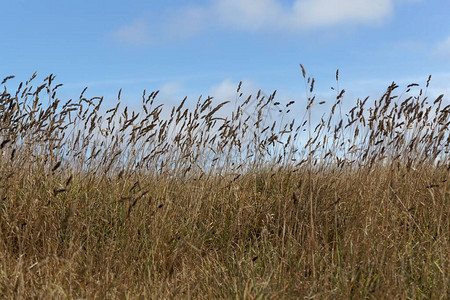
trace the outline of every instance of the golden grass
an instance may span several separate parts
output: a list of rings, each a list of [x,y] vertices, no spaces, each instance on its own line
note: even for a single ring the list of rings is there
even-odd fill
[[[275,95],[243,96],[238,86],[236,107],[231,114],[220,113],[229,103],[215,103],[213,98],[199,99],[192,108],[186,100],[171,109],[169,118],[162,118],[162,106],[155,104],[157,93],[143,94],[140,112],[121,108],[120,101],[110,109],[102,109],[103,98],[86,99],[83,92],[78,100],[62,103],[57,97],[52,74],[36,87],[32,86],[35,75],[11,94],[4,88],[0,99],[0,298],[90,298],[132,299],[139,298],[235,298],[252,299],[275,298],[371,298],[382,299],[409,298],[446,299],[449,294],[449,266],[450,193],[449,182],[450,106],[444,104],[445,98],[428,99],[425,90],[412,83],[399,95],[395,95],[398,86],[393,83],[378,101],[357,100],[355,106],[343,113],[344,90],[336,89],[336,99],[328,115],[314,122],[311,114],[324,103],[314,96],[314,82],[301,67],[307,92],[303,119],[292,117],[291,102],[284,105],[274,100]],[[271,119],[270,112],[280,111],[281,117]],[[419,93],[412,97],[411,90]]]

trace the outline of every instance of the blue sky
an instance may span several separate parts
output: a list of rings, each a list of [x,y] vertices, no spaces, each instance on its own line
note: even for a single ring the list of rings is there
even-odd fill
[[[240,80],[249,91],[260,88],[270,94],[276,88],[281,99],[305,97],[299,62],[305,66],[309,74],[316,78],[318,92],[325,97],[334,83],[335,69],[340,68],[341,87],[349,91],[350,98],[381,94],[388,84],[395,81],[405,85],[412,82],[424,83],[429,74],[433,75],[431,94],[450,93],[450,1],[446,0],[213,0],[182,1],[178,0],[154,1],[49,1],[14,0],[2,3],[0,25],[3,30],[0,51],[0,77],[15,74],[17,80],[26,80],[35,70],[43,77],[51,73],[57,75],[57,81],[64,84],[60,97],[77,97],[86,85],[91,96],[104,96],[112,98],[121,87],[129,103],[139,102],[142,89],[153,90],[160,89],[163,100],[177,102],[187,95],[192,98],[208,94],[220,99],[232,96]]]

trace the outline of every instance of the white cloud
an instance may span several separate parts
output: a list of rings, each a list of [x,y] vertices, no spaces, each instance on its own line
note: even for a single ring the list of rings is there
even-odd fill
[[[212,96],[216,99],[220,101],[230,100],[235,99],[236,95],[236,91],[239,84],[229,79],[227,79],[209,89],[209,94]]]
[[[432,77],[429,89],[427,95],[428,95],[430,99],[436,99],[440,94],[444,94],[444,101],[445,105],[446,105],[450,104],[450,73],[436,73],[438,74],[433,74]]]
[[[127,24],[113,32],[113,37],[120,42],[128,44],[137,45],[143,45],[147,44],[151,39],[151,32],[149,27],[143,18],[139,18],[134,20],[131,24]]]
[[[394,14],[394,2],[407,4],[414,0],[293,0],[290,4],[286,4],[279,0],[212,0],[203,5],[189,6],[169,10],[150,20],[146,23],[143,19],[137,19],[131,24],[118,29],[114,34],[116,38],[123,42],[134,44],[141,44],[152,39],[183,38],[188,38],[212,27],[230,28],[247,31],[268,31],[297,33],[319,28],[329,28],[342,25],[378,25]],[[156,35],[152,37],[149,29],[150,25]]]
[[[435,49],[434,53],[438,56],[445,58],[450,59],[450,36],[443,41],[438,44]]]
[[[242,104],[251,94],[253,98],[243,108],[243,115],[246,117],[251,116],[255,122],[256,121],[257,113],[257,104],[259,100],[255,100],[259,90],[261,89],[260,100],[263,97],[267,100],[274,91],[261,88],[254,81],[247,79],[243,80],[239,93],[237,93],[237,89],[240,83],[228,79],[226,79],[221,82],[213,86],[209,90],[209,95],[214,97],[213,102],[215,106],[225,101],[231,101],[219,111],[218,116],[226,117],[227,116],[231,116],[232,112],[235,112],[238,105]],[[280,113],[274,106],[266,106],[264,113],[265,121],[270,122],[282,116]],[[294,99],[292,96],[288,96],[284,91],[277,91],[275,100],[285,104]],[[242,96],[239,98],[241,92]]]
[[[286,31],[302,31],[315,28],[328,27],[336,25],[356,23],[378,23],[391,15],[393,11],[393,0],[387,0],[295,0],[291,6],[284,6],[277,0],[261,0],[257,2],[250,0],[217,0],[212,7],[212,11],[220,16],[220,20],[226,24],[252,30],[259,29],[288,30]]]
[[[173,38],[183,39],[184,38],[189,38],[197,34],[204,29],[207,19],[207,15],[205,15],[209,12],[202,7],[186,7],[186,8],[173,12],[166,14],[166,22],[163,26],[162,31],[166,37]]]
[[[210,9],[212,14],[218,15],[218,20],[225,25],[230,25],[236,27],[242,27],[245,29],[259,29],[268,25],[273,22],[284,13],[280,4],[275,0],[261,0],[257,1],[247,0],[216,0]]]
[[[174,105],[181,101],[184,98],[186,90],[184,86],[181,82],[171,81],[173,82],[167,82],[163,84],[160,88],[158,88],[160,92],[159,91],[158,99],[163,103],[167,104]]]
[[[239,82],[232,81],[231,79],[226,79],[221,82],[217,84],[212,86],[209,90],[208,94],[213,97],[214,97],[215,101],[219,102],[226,101],[234,102],[238,96],[237,90],[239,85]],[[241,87],[238,94],[243,93],[242,98],[246,98],[250,95],[256,96],[259,89],[256,83],[249,79],[243,79],[242,82]],[[261,91],[262,95],[269,96],[263,91]],[[271,94],[273,91],[270,91]]]
[[[392,0],[343,0],[339,1],[333,0],[299,0],[295,1],[288,26],[299,29],[306,28],[324,27],[352,23],[378,23],[391,15],[393,11],[393,5]]]

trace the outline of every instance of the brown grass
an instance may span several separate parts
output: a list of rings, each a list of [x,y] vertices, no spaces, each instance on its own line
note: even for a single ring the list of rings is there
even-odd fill
[[[200,99],[192,106],[188,99],[167,112],[168,118],[163,117],[163,107],[155,103],[158,92],[143,93],[141,111],[130,111],[119,102],[110,109],[103,109],[101,98],[86,99],[84,90],[78,100],[63,103],[57,97],[53,74],[34,88],[35,75],[11,93],[4,87],[11,78],[3,80],[0,101],[0,299],[33,298],[155,298],[235,298],[252,299],[275,298],[370,298],[382,299],[409,298],[446,299],[449,295],[449,266],[450,192],[449,183],[450,107],[443,96],[431,100],[426,97],[429,80],[423,90],[413,83],[398,95],[394,82],[382,97],[374,102],[358,99],[355,106],[347,110],[342,103],[345,92],[336,87],[336,98],[327,116],[314,120],[313,113],[325,104],[314,96],[314,80],[307,77],[302,65],[306,89],[305,110],[292,116],[293,103],[282,104],[274,100],[275,95],[243,96],[238,86],[236,103],[216,103],[213,98]],[[235,108],[230,114],[222,112],[233,104]]]

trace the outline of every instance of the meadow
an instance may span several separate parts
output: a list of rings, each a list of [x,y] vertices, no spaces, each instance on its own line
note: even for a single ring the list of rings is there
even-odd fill
[[[102,97],[88,98],[85,90],[75,99],[61,101],[53,74],[38,83],[35,75],[11,89],[11,76],[4,79],[0,86],[0,299],[56,298],[61,299],[186,299],[190,298],[235,299],[448,299],[450,292],[450,205],[450,106],[444,95],[430,99],[427,94],[431,78],[422,86],[415,83],[400,87],[393,82],[379,98],[349,99],[339,87],[338,71],[332,99],[316,99],[313,80],[301,65],[299,71],[304,82],[305,98],[296,101],[303,109],[293,109],[294,101],[277,100],[276,93],[243,95],[240,83],[236,90],[236,98],[222,103],[211,97],[184,100],[172,108],[158,102],[158,92],[144,92],[138,109],[131,110],[122,104],[120,91],[117,102],[106,108]]]

